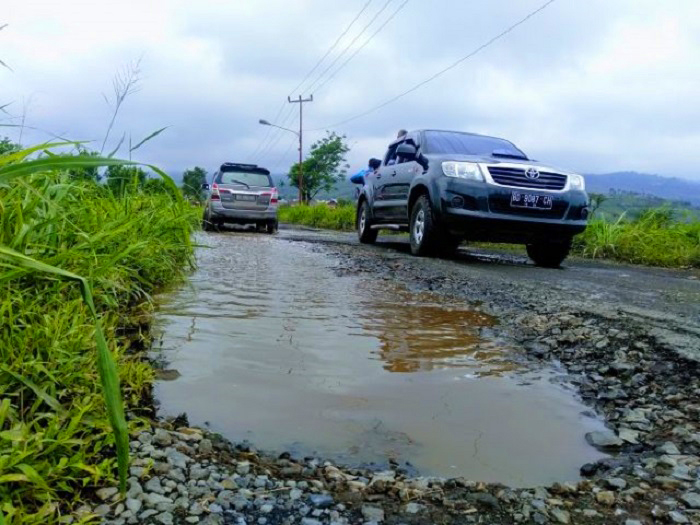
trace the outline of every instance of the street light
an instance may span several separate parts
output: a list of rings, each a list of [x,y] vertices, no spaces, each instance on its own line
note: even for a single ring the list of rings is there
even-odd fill
[[[268,121],[264,119],[260,119],[259,124],[273,127],[287,131],[292,133],[298,136],[299,142],[299,178],[298,182],[299,190],[299,203],[301,204],[303,200],[303,168],[302,135],[301,128],[299,132],[294,130],[273,124]]]

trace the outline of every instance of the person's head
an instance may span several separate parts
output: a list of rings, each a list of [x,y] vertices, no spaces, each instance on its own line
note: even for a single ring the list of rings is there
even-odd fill
[[[397,135],[397,138],[401,138],[407,134],[407,131],[405,129],[400,129]]]

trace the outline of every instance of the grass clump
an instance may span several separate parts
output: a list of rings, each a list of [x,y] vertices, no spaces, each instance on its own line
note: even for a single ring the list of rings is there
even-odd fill
[[[279,220],[282,222],[298,224],[311,227],[334,230],[349,231],[355,229],[356,211],[354,204],[343,204],[333,207],[323,204],[314,205],[306,205],[284,206],[279,208]]]
[[[97,157],[72,156],[72,161],[48,155],[28,161],[25,153],[0,155],[0,513],[6,525],[58,523],[62,514],[76,509],[93,489],[114,483],[117,464],[123,481],[128,453],[122,406],[135,415],[145,414],[143,400],[148,398],[153,372],[132,350],[134,339],[125,337],[125,333],[138,333],[152,311],[152,293],[182,277],[194,254],[188,238],[197,220],[176,192],[148,194],[136,190],[117,197],[106,187],[91,181],[76,181],[67,171],[71,167],[121,162]],[[134,416],[127,427],[133,431],[147,421]]]
[[[592,220],[584,233],[574,239],[574,252],[584,257],[595,258],[606,258],[631,263],[667,267],[700,267],[700,221],[691,217],[676,217],[671,209],[665,208],[649,209],[633,220],[626,220],[624,216],[613,222],[600,219]]]

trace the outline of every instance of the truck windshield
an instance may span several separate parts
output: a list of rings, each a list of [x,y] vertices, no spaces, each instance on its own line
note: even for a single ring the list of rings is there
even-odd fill
[[[238,184],[250,187],[272,187],[270,176],[264,173],[233,171],[226,171],[219,174],[216,181],[219,184],[230,185],[234,185]]]
[[[429,154],[451,154],[476,155],[517,158],[527,160],[527,156],[512,143],[504,139],[458,132],[440,131],[425,131],[425,143],[423,152]]]

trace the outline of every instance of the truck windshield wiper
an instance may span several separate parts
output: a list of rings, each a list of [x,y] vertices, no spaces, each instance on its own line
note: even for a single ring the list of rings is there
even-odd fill
[[[490,155],[494,157],[509,158],[523,160],[530,160],[524,155],[495,151],[494,152]]]

